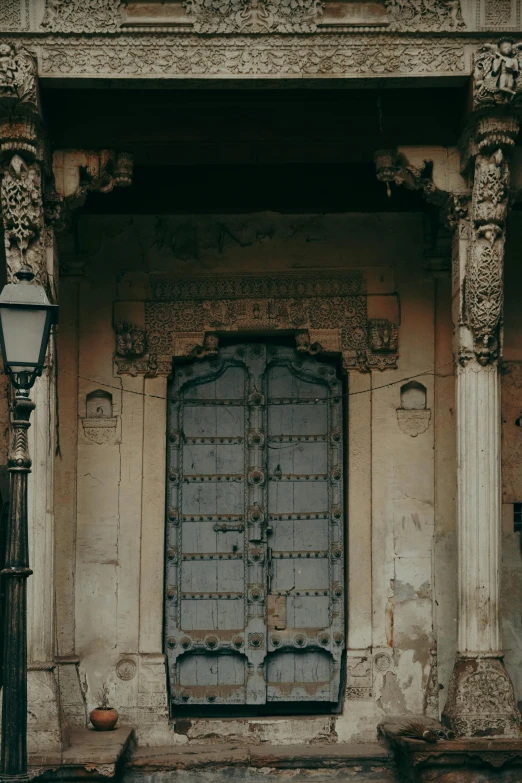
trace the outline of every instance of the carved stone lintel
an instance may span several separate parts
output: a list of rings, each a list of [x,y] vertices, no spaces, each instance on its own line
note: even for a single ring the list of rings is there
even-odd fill
[[[373,319],[368,327],[366,294],[360,271],[355,271],[349,274],[324,276],[240,277],[228,278],[183,278],[179,280],[154,279],[152,286],[153,300],[145,302],[145,350],[132,356],[121,347],[117,349],[115,359],[119,372],[143,372],[169,375],[173,356],[189,356],[208,355],[208,339],[217,333],[238,331],[259,332],[282,330],[296,334],[298,349],[304,352],[324,352],[342,354],[344,368],[361,370],[394,368],[397,361],[397,326],[382,319]],[[124,303],[119,303],[117,310],[124,307]]]
[[[449,686],[448,696],[443,714],[443,722],[454,730],[459,735],[469,737],[473,736],[490,737],[502,736],[507,737],[521,737],[521,717],[516,705],[513,686],[504,666],[501,653],[494,655],[458,655]]]
[[[238,33],[242,34],[269,33],[311,33],[316,30],[318,21],[323,12],[324,3],[320,0],[183,0],[183,5],[188,15],[193,21],[195,31],[202,33]]]

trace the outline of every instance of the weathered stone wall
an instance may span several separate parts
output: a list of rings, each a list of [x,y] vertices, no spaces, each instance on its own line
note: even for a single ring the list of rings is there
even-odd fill
[[[377,723],[383,714],[438,712],[439,695],[443,703],[453,660],[455,629],[455,472],[449,275],[435,276],[424,268],[422,215],[401,214],[345,215],[280,215],[267,213],[241,216],[81,217],[77,230],[75,263],[84,261],[84,277],[78,285],[78,324],[73,323],[74,306],[66,305],[72,318],[63,366],[79,376],[73,384],[69,375],[60,421],[70,451],[77,426],[77,494],[73,498],[63,470],[75,481],[71,465],[58,460],[57,514],[67,530],[57,565],[57,637],[71,642],[67,655],[78,656],[84,703],[75,689],[64,695],[64,710],[72,722],[82,723],[105,681],[122,716],[138,724],[141,742],[269,741],[284,744],[318,740],[329,742],[374,739]],[[348,638],[346,699],[342,715],[330,717],[228,720],[183,720],[175,733],[168,729],[164,663],[161,656],[163,561],[163,511],[165,448],[165,380],[115,375],[114,364],[113,304],[116,300],[143,299],[147,277],[152,271],[164,274],[265,274],[303,270],[342,270],[356,267],[368,270],[368,315],[385,294],[399,294],[399,369],[368,373],[350,372],[346,442],[348,457]],[[112,427],[99,444],[86,432],[86,396],[98,388],[112,393]],[[426,387],[425,430],[412,436],[410,425],[401,415],[401,387],[413,378]],[[436,638],[441,655],[437,665]]]

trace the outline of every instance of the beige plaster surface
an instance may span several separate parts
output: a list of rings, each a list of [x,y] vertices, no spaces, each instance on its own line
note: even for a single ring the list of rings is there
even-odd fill
[[[80,283],[77,356],[78,390],[77,406],[67,405],[61,419],[72,448],[78,426],[76,545],[69,572],[74,574],[74,618],[63,597],[64,628],[75,628],[73,651],[78,656],[82,703],[76,704],[77,721],[95,703],[98,690],[105,681],[124,720],[135,722],[139,745],[198,745],[216,741],[290,743],[372,741],[382,715],[421,711],[439,697],[442,705],[453,660],[455,629],[455,489],[454,380],[452,376],[450,289],[449,277],[435,277],[423,267],[422,215],[403,214],[282,216],[266,213],[242,216],[81,217],[77,244],[86,260],[84,280]],[[348,595],[348,652],[351,673],[367,685],[368,698],[346,698],[341,715],[331,716],[212,720],[192,719],[189,729],[169,726],[165,663],[162,648],[166,379],[118,377],[113,368],[114,333],[112,323],[114,302],[146,299],[150,274],[273,273],[298,270],[349,269],[354,267],[367,269],[370,311],[390,292],[399,295],[399,369],[382,372],[350,373],[347,413],[348,495],[347,563]],[[114,440],[100,444],[87,440],[78,421],[85,416],[85,396],[97,388],[109,390],[117,423]],[[399,428],[400,386],[413,377],[425,385],[431,415],[426,431],[414,438]],[[130,680],[120,680],[116,667],[121,659],[132,660],[136,671]],[[57,594],[67,589],[65,564],[57,572]],[[388,655],[385,671],[373,664],[376,654]],[[508,656],[508,668],[518,670],[518,658]],[[67,509],[73,514],[74,503],[64,494]],[[512,602],[506,610],[514,627]],[[62,548],[65,558],[74,538]]]

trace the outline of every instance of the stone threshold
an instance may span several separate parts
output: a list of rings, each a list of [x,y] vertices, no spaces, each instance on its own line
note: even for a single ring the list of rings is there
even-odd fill
[[[30,779],[55,780],[65,780],[70,781],[79,779],[100,780],[115,777],[122,767],[124,759],[134,742],[134,726],[122,725],[111,731],[101,732],[88,728],[83,729],[79,728],[71,729],[69,735],[69,745],[61,751],[31,753],[28,760],[28,774]]]
[[[126,770],[149,772],[172,770],[220,769],[238,767],[254,769],[268,769],[339,770],[359,765],[375,765],[389,768],[393,763],[393,753],[380,743],[321,744],[277,746],[267,743],[256,745],[239,745],[227,744],[156,747],[140,747],[133,749],[125,765]]]

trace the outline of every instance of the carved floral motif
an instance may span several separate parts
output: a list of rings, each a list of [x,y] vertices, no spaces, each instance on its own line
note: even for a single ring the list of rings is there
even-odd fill
[[[323,14],[323,3],[319,0],[184,0],[183,4],[188,14],[194,21],[194,29],[199,33],[257,33],[280,32],[315,32],[318,18]]]
[[[143,36],[139,38],[121,35],[108,46],[106,39],[94,38],[88,42],[81,39],[56,40],[42,43],[41,75],[58,77],[62,75],[123,76],[165,75],[182,76],[249,76],[264,75],[299,76],[363,74],[417,74],[466,73],[464,46],[459,42],[411,41],[391,38],[376,42],[360,37],[354,39],[336,35],[310,41],[292,36],[262,36],[252,39],[229,38],[225,37],[203,39],[197,36]]]
[[[474,104],[476,108],[491,105],[504,105],[519,101],[522,93],[522,81],[520,77],[520,73],[522,66],[522,43],[516,44],[512,38],[506,37],[499,39],[498,44],[485,44],[477,53],[474,60],[473,83],[473,92]]]
[[[460,30],[466,27],[462,17],[460,0],[385,0],[386,7],[392,24],[392,28],[400,31],[407,30],[436,32],[441,31]]]
[[[14,276],[15,272],[25,263],[32,267],[36,276],[39,272],[38,265],[31,263],[31,251],[40,240],[43,227],[43,216],[40,167],[36,163],[28,164],[16,153],[11,159],[8,167],[3,176],[0,188],[7,265],[10,278]]]
[[[513,686],[500,658],[486,657],[480,658],[458,657],[450,682],[447,700],[443,715],[443,721],[459,735],[467,737],[477,736],[490,737],[501,735],[505,737],[519,737],[521,731],[520,714],[516,706]]]
[[[503,268],[505,233],[505,221],[507,213],[509,189],[509,167],[501,149],[497,149],[492,155],[478,155],[475,162],[475,175],[472,208],[472,231],[470,251],[468,255],[466,270],[466,316],[474,338],[476,355],[480,363],[485,364],[499,355],[499,332],[503,303]]]
[[[37,94],[36,83],[37,67],[35,59],[21,44],[2,42],[0,46],[0,100],[13,99],[18,103],[26,103],[36,107],[37,101]]]
[[[124,18],[123,13],[123,3],[118,0],[46,0],[46,8],[42,26],[51,32],[113,32],[118,30]]]

